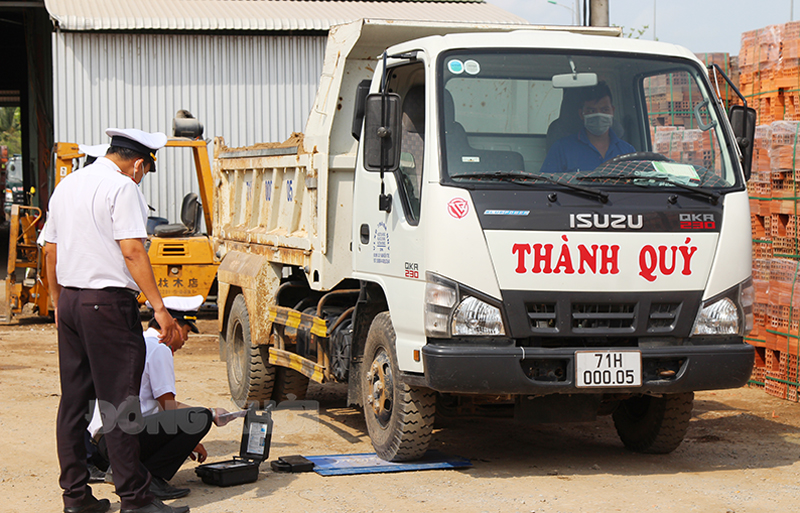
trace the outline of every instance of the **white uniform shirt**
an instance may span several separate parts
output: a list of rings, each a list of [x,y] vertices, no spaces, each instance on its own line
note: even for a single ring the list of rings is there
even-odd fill
[[[145,239],[148,209],[146,200],[134,181],[126,175],[109,159],[101,156],[95,163],[65,177],[55,189],[50,201],[48,217],[45,229],[45,241],[57,244],[57,260],[56,273],[58,282],[61,286],[95,289],[118,287],[139,290],[126,266],[118,240],[126,239]]]
[[[160,408],[157,398],[167,393],[176,394],[173,354],[169,346],[160,343],[158,338],[159,334],[155,329],[150,328],[143,333],[146,345],[146,360],[139,393],[142,415],[147,416],[159,412]],[[99,408],[96,406],[88,428],[90,435],[94,438],[103,426]]]
[[[168,346],[159,342],[159,331],[150,328],[143,333],[146,345],[146,360],[139,393],[142,415],[147,416],[158,412],[160,408],[157,398],[167,393],[176,394],[173,353]]]

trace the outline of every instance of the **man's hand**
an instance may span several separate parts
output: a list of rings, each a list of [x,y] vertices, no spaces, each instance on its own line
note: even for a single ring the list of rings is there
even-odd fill
[[[222,427],[229,423],[232,419],[230,418],[226,420],[220,420],[220,416],[229,413],[228,411],[222,408],[211,408],[212,413],[213,411],[214,416],[213,420],[214,424],[218,427]]]
[[[190,457],[193,461],[197,461],[202,464],[207,458],[207,452],[203,445],[199,443],[190,455]]]
[[[160,327],[159,341],[167,345],[179,340],[181,336],[180,328],[174,318],[169,313],[163,305],[162,308],[154,311],[154,316]]]

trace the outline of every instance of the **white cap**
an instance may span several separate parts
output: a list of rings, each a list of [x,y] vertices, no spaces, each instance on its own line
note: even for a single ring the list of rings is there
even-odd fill
[[[90,157],[98,158],[105,155],[107,151],[111,144],[104,143],[106,144],[89,145],[79,144],[79,151]]]
[[[199,333],[199,330],[195,323],[197,318],[196,313],[204,301],[203,295],[190,296],[192,297],[173,296],[163,297],[164,304],[171,316],[175,319],[189,325],[192,332]],[[153,308],[148,300],[146,304],[149,308]]]
[[[196,312],[204,302],[204,298],[201,294],[194,296],[171,296],[163,297],[163,303],[168,310],[179,312]],[[146,306],[152,309],[152,306],[148,299],[146,302]]]
[[[156,158],[155,154],[157,150],[165,146],[167,142],[167,137],[164,133],[158,132],[150,133],[135,129],[128,129],[108,128],[105,133],[111,137],[111,146],[126,148],[134,151],[143,156],[149,156],[151,160],[151,167],[150,172],[156,172]]]
[[[155,151],[165,146],[167,142],[167,136],[161,132],[148,133],[138,129],[132,129],[106,128],[106,134],[110,137],[112,137],[112,146],[114,137],[120,137],[131,140],[150,149],[151,151]]]

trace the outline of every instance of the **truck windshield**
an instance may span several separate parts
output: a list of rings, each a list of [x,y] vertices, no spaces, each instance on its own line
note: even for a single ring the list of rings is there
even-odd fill
[[[697,63],[684,59],[605,53],[559,53],[495,49],[486,51],[464,50],[448,52],[440,59],[439,92],[445,181],[476,186],[509,186],[508,172],[525,182],[525,175],[546,176],[555,180],[605,189],[622,187],[723,189],[739,184],[726,134],[703,68]],[[529,179],[536,186],[547,187],[552,181]]]

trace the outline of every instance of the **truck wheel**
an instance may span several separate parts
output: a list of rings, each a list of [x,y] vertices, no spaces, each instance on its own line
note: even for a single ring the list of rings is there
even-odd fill
[[[229,386],[233,401],[242,408],[255,402],[259,407],[264,407],[271,398],[275,376],[275,368],[268,363],[268,346],[252,346],[251,339],[249,317],[243,295],[239,293],[234,300],[228,318],[226,336],[227,354],[226,361]]]
[[[295,401],[305,400],[309,381],[308,377],[292,369],[282,367],[278,367],[275,372],[275,380],[272,392],[272,400],[279,404],[284,401]]]
[[[360,378],[362,382],[366,423],[372,444],[378,456],[387,461],[407,461],[420,458],[426,451],[431,439],[435,415],[435,392],[426,388],[410,386],[402,382],[398,368],[395,347],[396,336],[388,312],[382,312],[375,317],[368,333],[364,356],[364,373]]]
[[[659,454],[666,454],[671,452],[679,446],[685,435],[690,421],[693,404],[693,392],[675,394],[666,394],[661,397],[646,396],[636,397],[622,401],[613,414],[614,423],[619,436],[626,448],[636,452]]]

